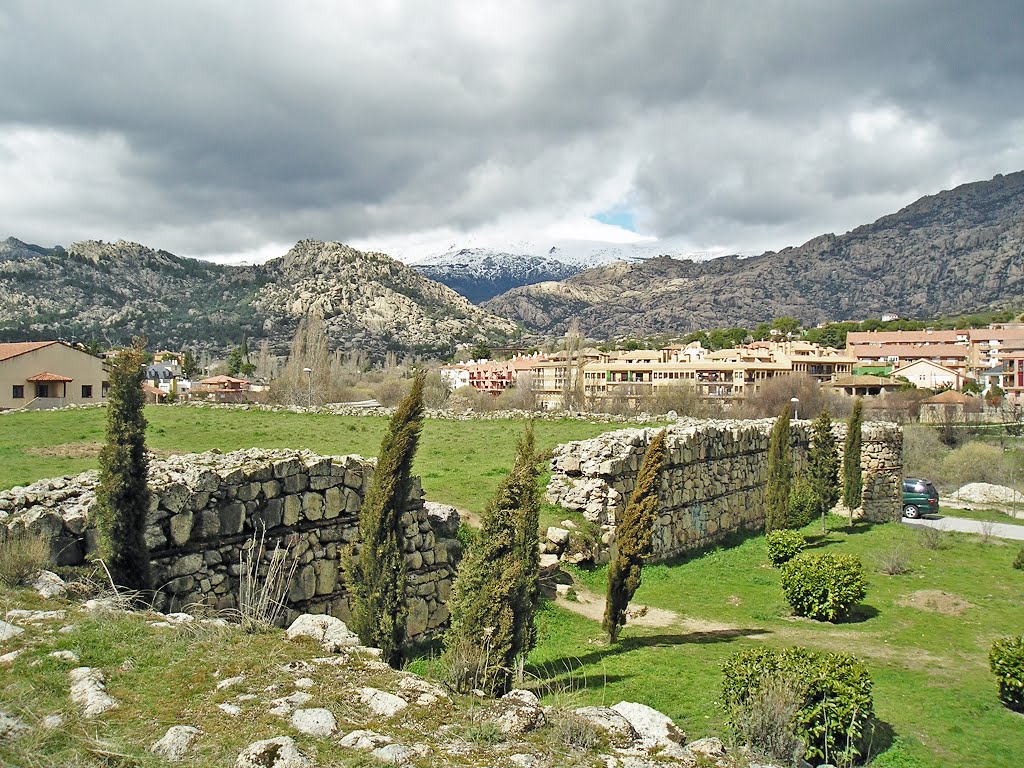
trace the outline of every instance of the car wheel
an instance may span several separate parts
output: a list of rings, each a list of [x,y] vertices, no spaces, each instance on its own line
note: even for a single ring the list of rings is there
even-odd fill
[[[904,506],[903,511],[903,515],[908,518],[912,519],[916,519],[920,517],[920,512],[917,506],[910,504]]]

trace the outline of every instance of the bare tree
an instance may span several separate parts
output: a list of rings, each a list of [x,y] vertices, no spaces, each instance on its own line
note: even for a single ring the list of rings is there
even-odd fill
[[[289,404],[318,406],[330,400],[331,370],[325,325],[322,314],[318,311],[312,311],[301,319],[293,339],[289,356],[280,377],[273,383],[272,392],[276,401]]]

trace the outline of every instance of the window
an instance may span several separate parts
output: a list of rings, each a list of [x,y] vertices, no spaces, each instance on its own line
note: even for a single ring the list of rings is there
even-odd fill
[[[36,398],[49,398],[50,396],[49,392],[50,392],[48,384],[36,384]]]
[[[24,399],[25,396],[24,391],[24,385],[12,385],[12,399]]]
[[[93,385],[81,385],[81,397],[84,399],[89,399],[93,398]]]

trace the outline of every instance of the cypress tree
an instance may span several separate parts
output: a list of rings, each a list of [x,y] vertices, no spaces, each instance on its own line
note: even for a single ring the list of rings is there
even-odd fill
[[[411,469],[422,426],[425,371],[420,370],[414,378],[412,387],[395,412],[382,441],[373,478],[364,500],[359,523],[360,544],[357,551],[349,553],[347,568],[351,607],[351,625],[363,644],[380,648],[385,662],[397,669],[402,663],[406,624],[406,559],[402,549],[404,527],[402,522],[411,488]]]
[[[791,485],[792,465],[790,450],[790,404],[785,403],[771,431],[768,461],[768,477],[765,494],[765,532],[786,527],[788,515],[788,504]]]
[[[539,532],[540,522],[540,496],[537,485],[540,457],[536,451],[532,422],[527,424],[520,442],[514,467],[518,472],[516,493],[519,507],[516,514],[516,558],[520,566],[520,577],[513,603],[514,617],[514,646],[517,659],[517,684],[522,684],[526,655],[536,646],[537,638],[535,616],[540,600],[538,584],[540,568]]]
[[[492,695],[500,695],[508,690],[516,663],[535,645],[534,613],[539,599],[536,584],[539,567],[537,536],[539,501],[536,482],[538,474],[532,427],[528,426],[520,442],[512,471],[504,478],[484,511],[478,539],[461,562],[451,602],[452,624],[445,636],[443,665],[454,688],[464,693],[478,687]]]
[[[652,440],[641,465],[636,484],[616,531],[608,573],[608,586],[603,628],[608,634],[610,644],[616,642],[621,628],[626,622],[626,610],[641,581],[641,573],[644,559],[652,553],[653,529],[657,516],[659,477],[665,458],[665,431],[661,430]]]
[[[838,458],[836,442],[831,430],[831,415],[824,409],[814,422],[812,430],[812,441],[808,458],[808,474],[810,483],[816,497],[820,515],[823,536],[826,532],[826,515],[839,499],[838,469]]]
[[[863,414],[862,398],[857,398],[848,422],[843,461],[843,502],[849,511],[851,527],[854,522],[854,510],[862,504],[861,440],[861,433]]]
[[[115,586],[136,590],[148,590],[152,585],[148,550],[145,540],[146,517],[150,502],[150,493],[147,482],[148,461],[145,452],[145,434],[146,422],[143,412],[145,401],[142,385],[144,377],[144,364],[143,340],[137,339],[133,346],[115,358],[109,373],[110,385],[106,417],[106,442],[99,455],[100,473],[97,500],[98,551],[108,570]]]

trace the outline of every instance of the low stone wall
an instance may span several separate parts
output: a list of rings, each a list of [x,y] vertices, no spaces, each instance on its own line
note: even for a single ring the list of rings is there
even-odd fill
[[[746,421],[682,421],[668,429],[666,463],[660,478],[660,516],[654,531],[654,560],[661,560],[715,543],[734,531],[762,529],[764,522],[763,499],[767,476],[767,458],[773,419]],[[660,430],[650,428],[617,430],[592,439],[557,446],[551,463],[553,474],[547,490],[548,500],[579,512],[605,530],[604,543],[608,543],[633,489],[639,467],[652,437]],[[862,467],[864,478],[864,502],[859,514],[870,521],[898,520],[901,513],[902,429],[890,423],[868,423],[862,429]],[[805,472],[812,422],[799,420],[791,425],[790,444],[795,473]],[[842,455],[846,424],[835,423],[832,430]]]
[[[262,570],[280,547],[288,549],[288,563],[298,562],[286,599],[288,621],[301,613],[327,613],[347,620],[350,608],[339,567],[344,548],[358,541],[359,512],[374,469],[373,462],[355,456],[327,457],[305,451],[253,450],[185,455],[150,462],[149,483],[153,496],[147,520],[146,538],[158,590],[158,609],[177,610],[196,604],[219,610],[237,608],[243,559],[255,542],[262,542]],[[57,564],[73,565],[88,561],[95,547],[93,510],[98,473],[94,471],[77,476],[44,480],[27,487],[0,492],[0,537],[10,530],[25,529],[48,537]],[[408,564],[408,634],[411,639],[422,639],[446,623],[454,568],[450,559],[458,517],[440,520],[428,515],[419,478],[415,478],[403,521],[406,530],[403,545]]]

